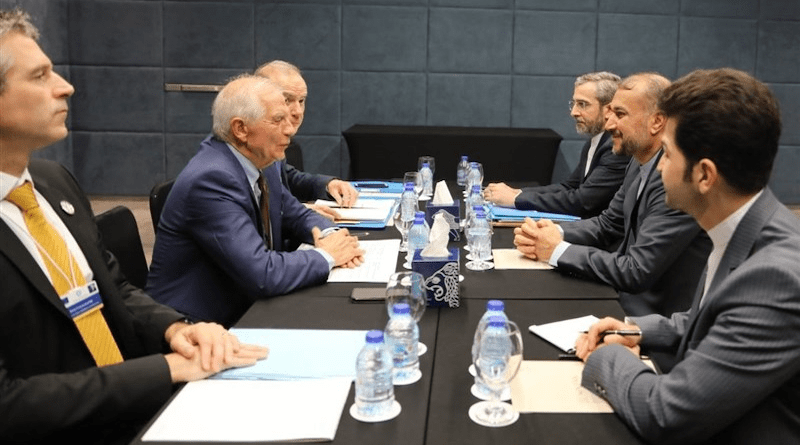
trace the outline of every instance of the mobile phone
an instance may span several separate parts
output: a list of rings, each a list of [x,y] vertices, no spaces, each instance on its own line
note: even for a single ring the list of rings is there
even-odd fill
[[[354,288],[351,294],[351,299],[358,302],[365,301],[381,301],[385,299],[385,288],[371,287],[369,288]]]

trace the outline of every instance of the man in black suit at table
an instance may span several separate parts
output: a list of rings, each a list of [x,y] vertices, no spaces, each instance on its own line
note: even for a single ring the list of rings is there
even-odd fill
[[[358,191],[348,182],[328,175],[316,174],[301,171],[284,160],[282,161],[282,175],[284,184],[295,197],[302,202],[313,201],[317,199],[332,199],[344,207],[349,207],[355,202],[358,196]],[[307,85],[299,68],[290,63],[280,60],[273,60],[256,69],[255,74],[270,79],[283,89],[290,111],[290,121],[294,127],[295,135],[303,121],[307,96]],[[309,207],[330,219],[339,218],[338,213],[326,206],[319,206],[310,204]],[[287,150],[301,150],[300,145],[293,139]]]
[[[265,348],[240,345],[237,339],[218,324],[187,324],[181,314],[156,302],[124,278],[113,255],[104,249],[89,202],[70,173],[57,163],[31,158],[34,152],[66,137],[67,100],[75,89],[53,70],[52,63],[35,41],[39,33],[21,10],[0,12],[0,138],[0,337],[0,442],[67,443],[128,443],[134,434],[171,396],[175,383],[202,379],[222,369],[252,364],[267,353]]]
[[[607,72],[586,73],[576,79],[572,100],[570,102],[570,114],[575,119],[577,132],[590,138],[583,146],[579,163],[569,177],[561,183],[520,189],[513,188],[504,183],[492,183],[487,186],[485,192],[485,199],[498,205],[525,210],[533,210],[574,215],[584,218],[595,216],[605,209],[622,183],[630,157],[626,155],[615,154],[612,149],[612,139],[610,133],[604,130],[605,116],[620,80],[618,75]]]

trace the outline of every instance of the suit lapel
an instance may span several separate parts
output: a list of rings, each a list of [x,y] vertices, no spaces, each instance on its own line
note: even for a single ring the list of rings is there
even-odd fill
[[[580,174],[580,185],[584,182],[587,175],[584,174],[586,168],[587,162],[591,167],[593,160],[588,158],[588,152],[591,146],[591,137],[584,145],[582,148],[579,164],[577,168]]]
[[[276,162],[268,166],[264,171],[266,180],[268,184],[270,192],[269,200],[270,208],[270,222],[272,227],[273,241],[273,248],[276,250],[281,250],[282,240],[282,235],[281,231],[282,227],[281,214],[282,216],[282,199],[283,187],[281,183],[281,173],[283,170],[281,162]]]
[[[766,223],[778,208],[776,199],[769,189],[764,189],[763,193],[744,216],[737,227],[724,253],[714,277],[708,288],[702,306],[699,305],[706,276],[706,270],[702,275],[692,308],[689,325],[679,348],[677,357],[681,358],[685,353],[689,339],[693,338],[695,329],[701,314],[709,308],[711,300],[717,297],[714,291],[732,272],[748,258],[759,234]]]

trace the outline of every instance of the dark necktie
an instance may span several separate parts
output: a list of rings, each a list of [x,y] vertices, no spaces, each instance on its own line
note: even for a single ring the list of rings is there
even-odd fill
[[[257,184],[260,190],[261,194],[259,203],[264,227],[264,236],[266,245],[271,249],[273,249],[271,233],[271,229],[269,211],[269,191],[263,176],[260,174],[257,180]]]

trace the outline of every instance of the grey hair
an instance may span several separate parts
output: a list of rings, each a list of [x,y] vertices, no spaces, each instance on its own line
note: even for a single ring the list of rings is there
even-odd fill
[[[302,75],[300,69],[296,66],[288,62],[280,60],[274,60],[263,64],[254,71],[255,75],[271,78],[271,75],[278,73],[285,74],[293,74]]]
[[[610,103],[621,81],[621,77],[611,72],[603,71],[599,72],[588,73],[578,77],[575,82],[575,87],[576,87],[589,82],[594,82],[596,85],[596,90],[595,94],[602,107]]]
[[[231,79],[218,94],[212,105],[212,126],[214,135],[225,142],[234,143],[230,124],[233,119],[238,117],[248,124],[260,119],[267,111],[262,101],[263,91],[271,89],[282,91],[275,83],[264,77],[248,74],[242,74]]]
[[[659,73],[651,72],[642,72],[633,74],[625,78],[620,84],[618,88],[626,90],[632,90],[638,82],[643,82],[645,87],[644,91],[648,109],[652,113],[658,111],[658,103],[665,89],[671,85],[671,81]]]
[[[30,17],[28,13],[16,7],[14,10],[0,10],[0,39],[4,38],[8,33],[14,32],[19,33],[34,40],[39,39],[39,31],[30,21]],[[5,90],[7,73],[14,64],[13,58],[6,52],[0,52],[0,94]]]

